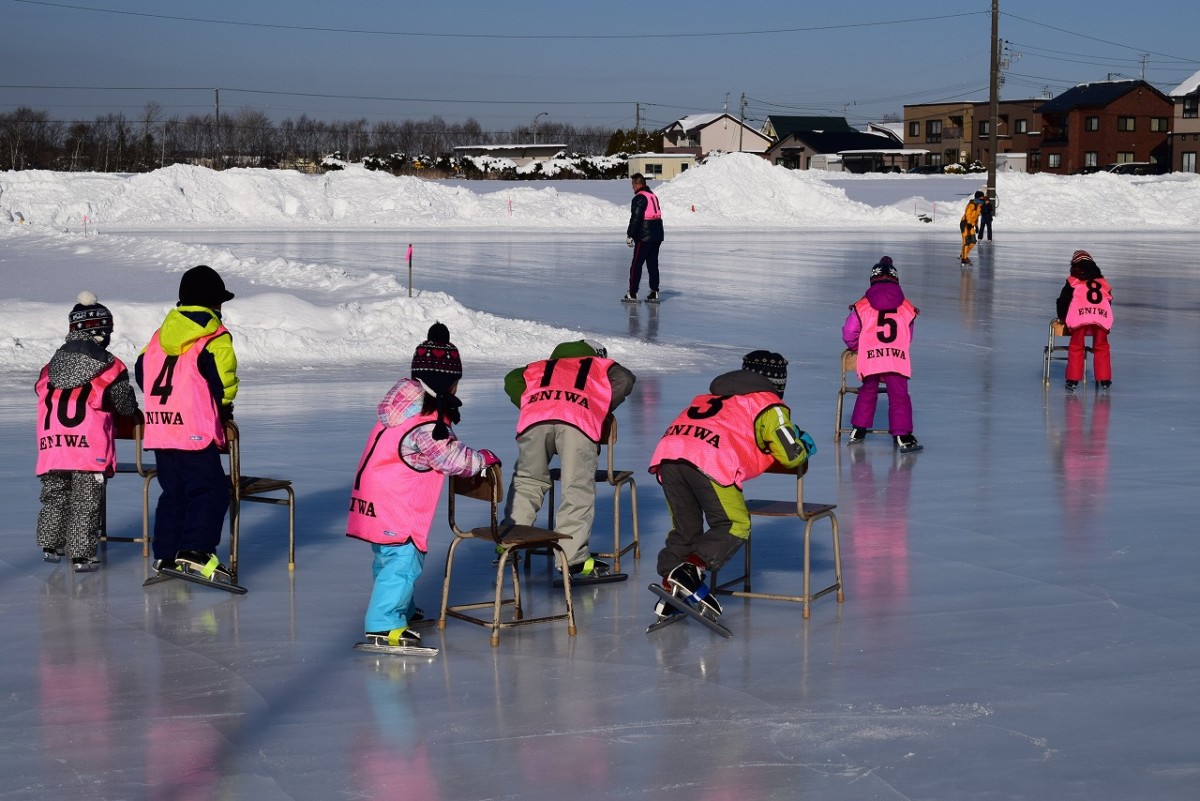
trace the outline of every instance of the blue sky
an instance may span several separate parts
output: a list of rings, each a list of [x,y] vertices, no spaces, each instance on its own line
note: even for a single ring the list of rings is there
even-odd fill
[[[640,109],[644,127],[660,127],[685,114],[737,109],[744,93],[747,117],[759,121],[768,114],[844,114],[856,125],[901,112],[906,103],[986,98],[991,2],[930,6],[866,0],[851,5],[764,1],[745,5],[698,0],[687,3],[467,2],[429,3],[211,0],[202,4],[144,0],[0,1],[5,43],[0,48],[0,113],[23,105],[46,110],[57,120],[89,119],[117,111],[136,119],[149,100],[161,105],[164,115],[211,113],[217,87],[223,112],[249,106],[277,119],[304,115],[325,120],[477,119],[486,131],[506,131],[539,120],[631,128]],[[1008,99],[1054,95],[1077,83],[1106,79],[1111,74],[1145,78],[1166,92],[1200,68],[1199,6],[1174,0],[1145,0],[1136,4],[1074,0],[1001,0],[1001,33],[1014,57],[1001,96]]]

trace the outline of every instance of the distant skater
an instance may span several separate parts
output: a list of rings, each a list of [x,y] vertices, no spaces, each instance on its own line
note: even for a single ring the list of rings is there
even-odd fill
[[[992,224],[995,213],[995,200],[990,194],[984,193],[982,206],[980,210],[979,227],[977,238],[979,242],[985,241],[992,242]]]
[[[41,505],[35,533],[45,561],[58,563],[65,553],[76,572],[91,572],[97,568],[100,513],[107,479],[115,473],[114,416],[133,417],[139,410],[125,364],[107,350],[113,330],[113,316],[90,291],[83,291],[68,316],[69,329],[65,341],[41,371],[35,387],[38,398],[37,432],[38,440],[37,474],[41,481]]]
[[[901,454],[923,450],[913,434],[913,415],[908,383],[911,373],[910,351],[915,320],[920,311],[906,298],[900,285],[897,271],[890,256],[883,256],[871,270],[870,285],[864,296],[853,304],[843,326],[842,337],[847,348],[857,353],[858,374],[862,383],[856,398],[851,418],[852,431],[849,440],[850,446],[863,442],[874,421],[881,381],[885,385],[888,399],[889,433]]]
[[[972,263],[969,257],[971,251],[977,243],[977,230],[982,210],[984,192],[976,191],[974,196],[967,204],[960,222],[960,231],[962,239],[962,244],[960,252],[960,264],[967,267]]]
[[[1056,302],[1057,318],[1064,323],[1070,335],[1066,373],[1066,390],[1073,393],[1083,376],[1086,345],[1085,338],[1091,337],[1095,377],[1101,389],[1106,390],[1112,385],[1111,355],[1108,337],[1113,321],[1111,287],[1087,251],[1077,249],[1072,256],[1069,276]]]
[[[630,268],[628,290],[622,301],[632,303],[637,303],[643,264],[648,272],[649,293],[646,302],[658,302],[660,289],[658,259],[659,249],[665,237],[661,210],[657,196],[647,187],[645,177],[640,173],[635,173],[631,179],[634,196],[631,202],[631,213],[627,231],[627,244],[634,249]]]

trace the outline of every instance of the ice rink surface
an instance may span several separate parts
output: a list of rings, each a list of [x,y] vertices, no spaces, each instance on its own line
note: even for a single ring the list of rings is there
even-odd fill
[[[0,799],[444,799],[701,799],[705,801],[924,799],[1190,800],[1200,797],[1200,562],[1194,507],[1200,480],[1195,405],[1200,393],[1200,299],[1194,234],[1006,234],[997,220],[997,241],[979,246],[973,268],[962,271],[945,233],[686,233],[669,237],[662,251],[664,303],[622,307],[626,254],[600,235],[456,233],[440,239],[438,270],[422,274],[422,288],[447,292],[472,309],[573,328],[590,338],[622,336],[699,348],[699,364],[639,368],[636,392],[621,409],[617,465],[637,470],[643,556],[622,560],[629,582],[576,589],[577,637],[556,624],[506,630],[494,649],[485,630],[454,620],[423,635],[442,652],[434,659],[376,657],[353,652],[370,586],[369,548],[343,536],[348,486],[378,399],[406,368],[415,342],[396,342],[396,373],[345,369],[296,375],[246,370],[237,406],[245,471],[293,479],[298,493],[298,568],[287,571],[283,511],[257,505],[243,510],[242,598],[174,581],[143,590],[149,567],[135,544],[109,543],[100,572],[80,576],[41,561],[34,539],[33,377],[10,376],[1,392],[0,618],[5,642],[0,703]],[[807,622],[795,603],[728,599],[729,641],[686,622],[649,635],[655,556],[669,523],[661,494],[645,468],[660,431],[690,399],[753,348],[777,349],[791,360],[786,402],[819,445],[806,486],[808,499],[838,504],[847,600],[818,599]],[[908,296],[918,307],[912,391],[921,454],[898,456],[883,436],[852,449],[833,438],[841,322],[880,255],[893,256]],[[1042,384],[1042,346],[1072,250],[1088,248],[1114,287],[1114,388],[1104,396],[1087,383],[1074,397],[1064,393],[1062,361]],[[361,233],[154,234],[300,260],[400,269],[394,245]],[[467,366],[461,439],[497,451],[511,469],[515,413],[499,383],[512,365]],[[796,523],[755,522],[755,590],[798,592],[801,557]],[[490,597],[492,549],[470,542],[459,552],[452,602]],[[448,529],[439,511],[417,600],[429,614],[438,608]],[[110,482],[110,529],[125,534],[141,528],[137,480],[126,475]],[[533,613],[561,604],[543,563],[526,574]],[[54,256],[68,287],[96,274],[92,259]],[[612,492],[600,487],[593,543],[611,542]],[[814,582],[832,577],[829,538],[819,523],[814,546]],[[789,497],[788,479],[766,476],[747,485],[750,497]],[[153,286],[108,291],[108,296],[153,297]]]

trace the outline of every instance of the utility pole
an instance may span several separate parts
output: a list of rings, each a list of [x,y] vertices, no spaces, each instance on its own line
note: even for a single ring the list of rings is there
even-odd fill
[[[636,102],[635,105],[635,139],[633,145],[634,149],[638,149],[640,147],[641,125],[640,102]]]
[[[215,128],[214,137],[216,152],[214,162],[214,169],[220,169],[221,157],[222,150],[221,145],[220,103],[219,96],[219,88],[214,88],[215,108]]]
[[[746,105],[744,92],[740,96],[739,115],[739,136],[738,153],[742,152],[743,146],[743,137],[745,126],[744,120],[745,116],[745,107]]]
[[[987,193],[994,205],[996,201],[996,186],[997,154],[999,143],[998,120],[1000,55],[999,36],[999,0],[991,0],[991,35],[989,96],[989,140]]]

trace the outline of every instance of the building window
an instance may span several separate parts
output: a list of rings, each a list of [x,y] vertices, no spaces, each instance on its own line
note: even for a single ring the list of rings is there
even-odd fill
[[[1136,118],[1132,116],[1118,116],[1117,121],[1117,127],[1118,131],[1131,132],[1135,130],[1135,122]]]
[[[979,136],[983,137],[990,135],[990,120],[981,120],[978,125],[979,129]]]
[[[1099,116],[1088,116],[1085,119],[1084,131],[1099,131]]]
[[[690,165],[686,162],[682,162],[680,165],[680,172],[683,172],[688,170]]]
[[[942,139],[942,120],[930,120],[926,122],[926,143],[940,143]]]
[[[1028,131],[1028,121],[1025,119],[1019,119],[1015,121],[1015,128],[1014,130],[1016,134],[1026,134]]]
[[[920,137],[920,121],[910,121],[908,131],[908,136],[915,139]]]
[[[647,176],[654,175],[663,175],[663,165],[660,163],[648,163],[644,165],[643,171]]]
[[[1180,169],[1185,172],[1195,173],[1197,171],[1196,167],[1197,163],[1197,152],[1183,152],[1181,155]]]
[[[1057,169],[1061,168],[1061,154],[1057,153],[1047,154],[1047,169]]]
[[[1132,152],[1117,152],[1116,157],[1116,163],[1134,162],[1135,158],[1135,154]]]
[[[1169,120],[1165,117],[1152,117],[1150,120],[1150,130],[1153,132],[1166,132],[1169,128]]]
[[[1200,114],[1200,95],[1189,95],[1184,97],[1182,105],[1182,118],[1197,118]]]
[[[1084,153],[1084,167],[1098,167],[1098,153],[1094,151],[1090,151]]]

